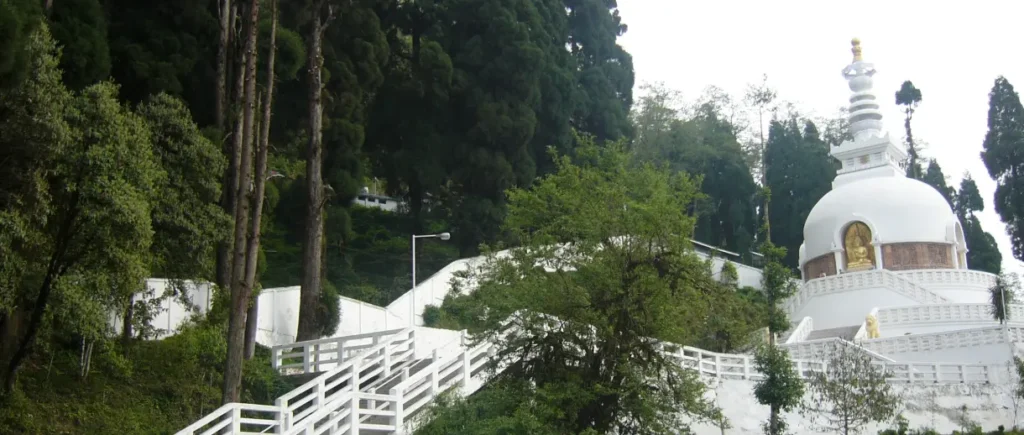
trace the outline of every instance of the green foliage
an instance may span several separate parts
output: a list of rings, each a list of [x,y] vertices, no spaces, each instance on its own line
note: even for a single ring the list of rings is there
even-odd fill
[[[865,425],[874,422],[885,422],[895,417],[901,400],[899,396],[886,381],[887,373],[873,365],[871,357],[861,352],[853,345],[835,342],[819,358],[826,364],[825,372],[815,372],[807,383],[807,389],[811,396],[802,403],[802,411],[813,419],[820,430],[844,434],[858,433]]]
[[[994,319],[1002,323],[1006,322],[1010,317],[1011,311],[1006,309],[1007,306],[1016,302],[1017,294],[1020,289],[1020,285],[1019,280],[1016,274],[1002,274],[997,277],[995,285],[989,289],[990,297],[990,311]]]
[[[64,74],[64,83],[73,90],[78,90],[105,79],[109,76],[111,67],[111,58],[108,46],[107,25],[103,7],[100,0],[64,0],[54,2],[50,14],[51,30],[54,38],[62,48],[60,67]]]
[[[632,99],[634,76],[632,57],[615,40],[627,30],[627,26],[623,24],[615,3],[604,0],[564,0],[564,7],[568,14],[569,33],[567,42],[575,63],[579,93],[577,105],[572,117],[572,124],[580,131],[594,135],[598,143],[631,136],[632,132],[628,117]]]
[[[700,105],[690,119],[680,119],[675,107],[675,93],[660,86],[648,86],[646,94],[642,97],[633,114],[637,136],[633,143],[632,150],[636,161],[667,165],[671,170],[701,175],[701,191],[706,195],[695,203],[694,209],[698,217],[694,239],[730,250],[745,253],[751,249],[757,225],[753,199],[757,189],[749,168],[743,158],[743,151],[737,138],[738,128],[727,120],[719,102],[711,101]]]
[[[1019,98],[1013,87],[1005,78],[1000,76],[996,80],[989,96],[988,130],[983,145],[981,156],[991,177],[997,182],[995,197],[995,208],[1005,225],[1010,238],[1014,257],[1018,259],[1024,258],[1024,190],[1017,188],[1024,170],[1024,159],[1018,151],[1024,141],[1024,111]]]
[[[158,186],[158,194],[154,199],[152,218],[154,233],[151,272],[154,276],[182,279],[198,278],[213,279],[211,259],[217,242],[225,239],[231,225],[230,219],[218,204],[221,192],[221,175],[228,164],[217,146],[202,135],[183,102],[167,94],[162,93],[148,99],[138,110],[149,127],[155,152],[166,175]]]
[[[790,411],[799,405],[804,393],[804,384],[788,355],[788,351],[777,346],[766,345],[759,348],[755,357],[755,368],[765,376],[755,384],[754,394],[760,404],[770,406],[778,417],[779,411]],[[764,425],[765,434],[778,435],[786,433],[786,424],[783,419],[776,417]]]
[[[41,8],[41,3],[35,0],[2,0],[0,4],[0,89],[20,85],[23,79],[27,77],[29,72],[36,72],[31,67],[33,54],[31,46],[32,35],[42,21]]]
[[[936,160],[932,159],[928,161],[928,165],[920,180],[935,188],[952,207],[954,206],[954,198],[956,194],[956,190],[949,186],[946,181],[946,178],[941,168]]]
[[[797,269],[799,247],[803,241],[803,225],[813,206],[829,191],[837,163],[829,155],[828,145],[822,140],[815,125],[809,121],[804,122],[802,127],[796,118],[784,121],[774,120],[770,124],[765,153],[766,181],[773,194],[770,214],[771,240],[787,250],[782,264],[792,269]]]
[[[702,397],[703,388],[696,376],[662,353],[655,339],[685,344],[696,340],[719,293],[712,290],[719,286],[702,260],[691,253],[688,237],[695,221],[685,210],[699,193],[691,178],[647,165],[633,167],[619,144],[598,148],[582,137],[583,146],[576,148],[575,162],[567,156],[557,159],[558,171],[541,179],[531,190],[510,189],[506,231],[523,246],[506,257],[489,256],[484,265],[468,275],[480,284],[471,294],[446,300],[444,311],[457,319],[469,319],[468,328],[481,340],[490,340],[496,344],[496,359],[510,365],[497,375],[498,382],[514,380],[535,384],[536,393],[527,396],[532,406],[560,411],[545,420],[563,433],[577,433],[583,430],[656,433],[679,431],[681,415],[710,420],[717,414]]]
[[[912,82],[908,80],[902,83],[901,88],[895,93],[896,103],[904,107],[905,119],[904,125],[906,134],[907,148],[909,159],[907,170],[907,176],[916,179],[920,179],[924,176],[919,160],[919,148],[914,141],[911,126],[912,118],[915,110],[922,100],[922,94],[920,90],[914,86]]]
[[[41,26],[26,40],[25,49],[30,57],[26,60],[34,73],[17,86],[0,87],[0,143],[0,159],[18,170],[8,171],[0,180],[0,259],[0,304],[1,314],[26,301],[32,296],[21,287],[21,278],[29,265],[40,257],[47,254],[43,227],[52,210],[47,174],[55,163],[56,157],[71,141],[71,132],[64,115],[72,97],[62,83],[57,65],[57,49],[45,26]]]
[[[80,349],[77,342],[57,345],[47,352],[40,352],[24,369],[19,379],[23,388],[5,403],[5,412],[0,413],[0,433],[173,433],[220,406],[221,373],[226,346],[224,327],[206,324],[184,326],[177,335],[161,340],[135,343],[127,355],[111,341],[98,341],[93,355],[90,373],[84,380],[79,377]],[[271,404],[275,398],[293,388],[274,372],[270,365],[269,350],[258,346],[255,358],[246,362],[243,375],[244,402]]]
[[[122,86],[122,98],[131,102],[143,102],[150,96],[165,92],[186,101],[196,123],[202,126],[213,124],[215,66],[219,28],[214,2],[210,0],[183,0],[170,2],[142,3],[132,0],[104,0],[107,13],[112,78]]]
[[[733,263],[727,261],[722,264],[719,276],[719,280],[724,284],[728,286],[736,286],[739,278],[737,269]]]
[[[537,389],[524,382],[507,381],[490,384],[469,399],[462,398],[452,393],[445,394],[435,399],[428,409],[427,423],[415,432],[418,435],[505,434],[559,434],[566,433],[552,423],[560,410],[551,408],[545,403],[529,399],[538,395]]]
[[[978,218],[974,213],[984,211],[984,202],[975,182],[968,172],[961,181],[960,189],[956,194],[954,208],[963,228],[965,242],[969,250],[967,254],[967,262],[970,269],[984,271],[995,274],[1001,273],[1002,256],[994,238],[990,233],[984,231]]]

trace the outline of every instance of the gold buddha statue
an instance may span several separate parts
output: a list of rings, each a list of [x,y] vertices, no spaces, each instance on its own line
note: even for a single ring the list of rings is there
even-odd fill
[[[870,239],[870,230],[864,223],[856,222],[847,228],[845,237],[846,261],[847,270],[862,270],[870,268],[874,265],[874,257],[870,243],[866,241]]]

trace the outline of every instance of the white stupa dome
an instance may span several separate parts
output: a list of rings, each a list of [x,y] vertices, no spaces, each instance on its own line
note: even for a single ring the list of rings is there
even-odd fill
[[[842,247],[842,232],[851,222],[860,221],[867,225],[876,241],[884,244],[908,242],[930,242],[949,243],[954,242],[958,221],[949,204],[935,188],[918,180],[898,176],[894,177],[871,177],[839,185],[822,197],[809,214],[804,226],[804,245],[801,250],[801,265],[807,261]]]

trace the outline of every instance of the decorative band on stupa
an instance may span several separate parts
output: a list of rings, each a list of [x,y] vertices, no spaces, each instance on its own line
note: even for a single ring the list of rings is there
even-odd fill
[[[861,44],[859,39],[855,38],[851,42],[851,51],[853,55],[853,62],[842,70],[843,76],[847,79],[851,92],[849,113],[850,121],[850,131],[856,141],[882,135],[882,115],[876,97],[872,91],[873,85],[873,76],[876,71],[873,64],[863,61]]]

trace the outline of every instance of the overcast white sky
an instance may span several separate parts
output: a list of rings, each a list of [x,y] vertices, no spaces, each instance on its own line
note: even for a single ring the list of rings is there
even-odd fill
[[[636,94],[643,82],[662,82],[692,101],[709,85],[715,85],[740,98],[749,83],[758,83],[764,73],[783,100],[794,102],[801,114],[829,116],[848,103],[849,90],[840,70],[851,62],[850,39],[861,38],[864,59],[876,65],[875,90],[883,108],[885,127],[895,138],[903,139],[902,115],[893,97],[903,80],[911,80],[922,92],[923,98],[913,120],[914,135],[928,143],[923,156],[937,159],[951,184],[958,187],[964,171],[970,171],[987,202],[980,218],[983,225],[998,241],[1006,272],[1024,272],[1024,264],[1013,259],[1004,225],[991,207],[995,186],[979,156],[987,129],[988,94],[996,77],[1002,75],[1017,86],[1024,86],[1024,61],[1020,17],[1024,16],[1024,0],[951,2],[861,0],[856,2],[800,0],[770,1],[748,0],[618,0],[619,11],[629,28],[619,42],[632,54],[636,76]]]

